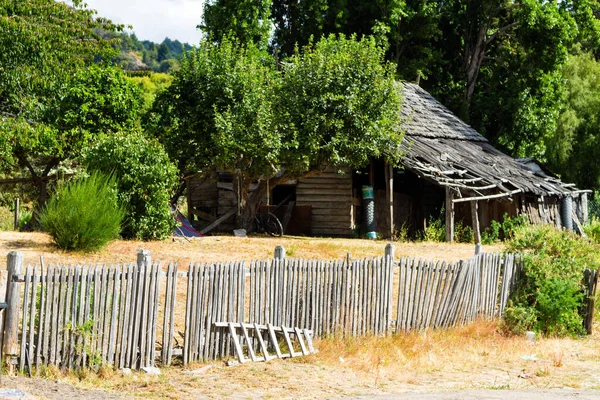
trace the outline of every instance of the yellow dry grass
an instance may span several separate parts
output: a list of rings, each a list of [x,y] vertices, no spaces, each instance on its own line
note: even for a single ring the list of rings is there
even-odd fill
[[[411,391],[452,391],[464,389],[487,390],[553,388],[600,389],[600,355],[597,335],[585,338],[542,338],[532,343],[524,337],[509,337],[498,333],[496,322],[481,321],[467,326],[444,330],[416,332],[385,337],[347,338],[333,338],[317,341],[318,354],[307,357],[227,367],[224,362],[213,362],[210,368],[197,375],[188,372],[204,366],[192,365],[185,369],[177,366],[162,369],[162,376],[150,376],[137,372],[125,377],[117,371],[103,370],[97,374],[93,373],[62,375],[56,371],[48,376],[81,388],[100,389],[127,395],[155,398],[183,399],[188,398],[222,398],[237,394],[247,398],[312,398],[358,396],[370,396],[388,393],[405,393]],[[521,356],[534,356],[535,360],[526,360]]]
[[[239,238],[231,236],[209,236],[189,241],[180,239],[164,241],[145,242],[130,240],[118,240],[111,243],[105,248],[99,251],[87,253],[79,252],[67,252],[56,248],[46,233],[0,232],[0,262],[5,262],[8,251],[19,251],[25,254],[25,263],[38,263],[42,255],[46,264],[69,264],[126,263],[135,261],[137,251],[142,248],[151,251],[152,258],[163,263],[178,262],[185,271],[190,262],[208,262],[263,259],[272,257],[275,246],[280,245],[285,246],[288,257],[319,259],[337,259],[346,257],[348,251],[354,258],[378,256],[383,255],[387,242],[361,239],[343,239],[300,237],[273,238],[265,236],[255,236],[247,238]],[[454,261],[471,257],[475,248],[471,244],[454,244],[427,242],[411,243],[396,243],[396,256],[410,256]],[[488,246],[485,251],[498,251],[500,246]]]

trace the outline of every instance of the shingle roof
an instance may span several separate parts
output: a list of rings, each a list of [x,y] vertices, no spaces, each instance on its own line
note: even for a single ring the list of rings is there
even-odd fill
[[[461,120],[424,90],[415,84],[403,83],[403,103],[401,113],[405,135],[402,146],[405,155],[402,162],[405,167],[418,175],[439,185],[455,189],[461,197],[506,196],[517,193],[528,193],[540,196],[544,195],[563,196],[578,190],[573,185],[565,184],[555,178],[531,169],[522,163],[496,149],[481,135]]]
[[[487,139],[481,135],[470,126],[461,120],[426,91],[415,84],[405,82],[403,84],[403,105],[401,113],[404,123],[404,128],[409,135],[433,138],[443,138],[476,141],[487,142]]]

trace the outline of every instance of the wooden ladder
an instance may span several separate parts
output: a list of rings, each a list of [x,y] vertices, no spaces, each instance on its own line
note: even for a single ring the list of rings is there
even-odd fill
[[[213,327],[222,328],[228,328],[230,334],[234,345],[236,354],[240,363],[264,361],[268,361],[277,358],[287,358],[313,354],[317,352],[314,348],[312,340],[313,332],[307,329],[283,327],[276,327],[270,324],[265,325],[227,322],[215,322]],[[284,354],[280,347],[277,335],[282,336],[289,351]],[[255,351],[252,343],[251,338],[255,339],[258,343],[262,356],[258,356]],[[244,354],[244,348],[242,344],[242,339],[245,341],[247,352],[250,358],[246,358]],[[275,351],[275,355],[269,354],[269,346]],[[294,341],[298,342],[295,348],[299,347],[300,351],[296,351],[294,347]],[[266,332],[267,341],[263,337]],[[255,333],[252,336],[250,332]]]

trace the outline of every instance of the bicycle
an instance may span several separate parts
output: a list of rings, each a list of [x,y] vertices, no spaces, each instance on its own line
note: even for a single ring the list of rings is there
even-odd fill
[[[259,233],[266,233],[271,236],[276,237],[283,237],[283,227],[281,223],[277,217],[272,213],[268,211],[259,213],[257,209],[257,212],[254,217],[254,232]]]

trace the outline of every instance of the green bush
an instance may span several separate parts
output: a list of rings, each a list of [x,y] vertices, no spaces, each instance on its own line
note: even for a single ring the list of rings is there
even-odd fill
[[[114,173],[118,181],[118,199],[128,208],[122,235],[127,238],[136,238],[144,240],[161,240],[169,237],[172,233],[176,223],[172,216],[169,203],[170,196],[178,180],[177,169],[169,159],[162,145],[155,140],[146,138],[142,133],[134,132],[106,136],[88,150],[84,158],[84,163],[89,170]]]
[[[549,225],[517,227],[513,232],[513,237],[506,242],[507,251],[522,253],[524,264],[517,290],[510,300],[505,312],[503,326],[505,330],[518,334],[526,330],[533,330],[547,335],[558,336],[584,334],[582,308],[584,301],[583,272],[586,268],[597,269],[600,258],[599,247],[591,242],[566,231],[560,231]]]
[[[445,224],[443,220],[443,209],[439,217],[430,219],[429,223],[423,233],[422,238],[424,241],[439,242],[444,242],[446,233]]]
[[[592,217],[589,223],[583,227],[583,229],[585,233],[594,243],[599,244],[600,244],[600,218],[593,216],[595,217]]]
[[[482,244],[493,244],[513,237],[515,230],[529,223],[528,218],[524,216],[509,217],[505,212],[502,223],[496,221],[492,221],[490,226],[483,231],[481,236]]]
[[[440,214],[437,218],[431,218],[425,230],[422,235],[422,240],[436,242],[444,242],[446,239],[445,212],[442,207]],[[471,227],[463,225],[462,221],[455,222],[454,231],[454,241],[458,243],[474,243],[474,235],[473,230]]]
[[[94,250],[102,247],[119,236],[121,226],[125,213],[123,208],[118,204],[114,178],[95,173],[89,177],[76,180],[64,185],[60,186],[50,199],[41,213],[39,218],[42,229],[50,234],[57,245],[61,248],[69,250]]]

